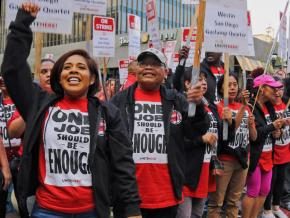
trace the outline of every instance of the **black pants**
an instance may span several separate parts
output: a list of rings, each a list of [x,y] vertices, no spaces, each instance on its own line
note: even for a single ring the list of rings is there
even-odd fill
[[[271,210],[271,205],[280,205],[280,200],[283,192],[285,177],[285,173],[287,165],[288,164],[283,164],[279,165],[274,165],[273,169],[271,185],[271,189],[268,195],[264,204],[264,209],[267,210]]]
[[[12,177],[12,182],[14,187],[14,191],[17,202],[18,202],[19,196],[18,198],[17,184],[18,168],[20,160],[19,158],[16,158],[11,161],[10,162],[10,169]],[[6,205],[8,194],[8,192],[3,192],[3,195],[1,192],[0,197],[0,218],[5,218],[6,209]],[[24,217],[29,217],[29,215],[28,211],[26,207],[24,208],[19,207],[19,213],[21,217],[26,218]],[[19,203],[18,204],[20,207]]]
[[[6,204],[8,193],[7,191],[4,191],[0,192],[0,218],[5,218],[6,212]]]
[[[288,204],[286,203],[290,202],[290,163],[288,163],[285,171],[285,175],[284,190],[282,195],[281,200],[284,204]]]
[[[143,218],[175,218],[177,214],[177,210],[178,206],[174,206],[165,208],[157,209],[141,209],[142,217]]]

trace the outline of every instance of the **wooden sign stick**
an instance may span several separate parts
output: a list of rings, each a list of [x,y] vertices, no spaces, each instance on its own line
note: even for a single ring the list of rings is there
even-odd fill
[[[205,8],[205,4],[206,6],[205,0],[201,0],[200,3],[199,7],[196,7],[196,10],[195,15],[196,19],[194,20],[198,19],[197,26],[196,43],[195,48],[194,61],[192,69],[192,75],[191,84],[192,86],[196,85],[199,79],[200,69],[200,59],[202,44],[204,28]],[[189,103],[188,116],[190,117],[194,117],[196,112],[196,104],[192,103]]]
[[[34,73],[36,78],[39,78],[41,63],[42,52],[43,38],[43,34],[39,32],[36,32],[35,35],[35,62]]]
[[[89,54],[90,54],[91,47],[90,43],[91,39],[91,31],[92,27],[91,22],[91,15],[86,15],[86,30],[85,35],[86,45],[86,49]]]
[[[228,107],[229,103],[229,70],[229,55],[230,54],[226,53],[224,55],[224,72],[225,70],[224,77],[224,86],[223,84],[224,90],[224,107]],[[223,140],[228,140],[228,122],[225,120],[223,120]]]

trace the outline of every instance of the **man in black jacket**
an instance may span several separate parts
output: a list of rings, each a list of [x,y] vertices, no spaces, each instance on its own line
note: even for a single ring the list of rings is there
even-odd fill
[[[206,52],[205,57],[200,66],[200,71],[206,74],[207,76],[208,91],[205,94],[205,98],[209,100],[212,103],[217,102],[219,101],[217,93],[217,83],[219,79],[224,73],[224,63],[221,61],[222,53]]]
[[[129,136],[133,142],[133,158],[136,165],[136,174],[139,192],[142,202],[140,206],[143,218],[175,218],[178,204],[182,201],[182,188],[184,184],[184,136],[191,140],[197,135],[203,135],[207,130],[209,126],[209,121],[207,115],[201,102],[202,94],[201,87],[197,86],[189,90],[187,94],[187,99],[182,95],[173,90],[168,89],[161,85],[164,78],[166,65],[166,58],[160,51],[151,48],[146,50],[139,55],[137,60],[141,69],[137,74],[137,83],[115,96],[112,101],[121,111],[121,115],[125,122]],[[195,102],[197,105],[195,117],[191,118],[187,117],[188,107],[188,102]]]

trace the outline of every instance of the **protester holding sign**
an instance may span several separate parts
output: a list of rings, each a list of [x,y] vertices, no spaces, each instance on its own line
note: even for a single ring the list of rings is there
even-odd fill
[[[204,97],[203,101],[210,120],[210,128],[208,129],[206,134],[198,136],[193,140],[186,140],[186,146],[185,155],[186,159],[185,176],[185,184],[183,191],[185,198],[183,203],[179,205],[177,218],[189,218],[202,217],[204,206],[208,193],[216,191],[216,180],[215,178],[218,172],[222,168],[218,159],[217,158],[217,154],[218,146],[227,145],[229,141],[223,141],[222,136],[222,120],[219,115],[216,105],[208,102]],[[228,120],[231,124],[229,130],[230,138],[235,137],[235,126],[232,120],[232,113],[228,108],[224,108],[223,115],[223,119]],[[184,79],[186,90],[190,89],[191,85],[192,70],[190,68],[184,72]],[[201,73],[199,77],[199,83],[202,88],[203,94],[205,94],[207,90],[206,74]]]
[[[235,121],[235,127],[236,131],[235,135],[226,146],[221,146],[217,153],[224,166],[224,173],[220,176],[217,177],[217,183],[216,192],[212,193],[209,198],[208,211],[208,217],[211,218],[220,216],[222,206],[225,202],[226,207],[225,212],[227,217],[238,217],[238,205],[246,180],[248,169],[248,159],[249,151],[248,153],[249,139],[255,140],[257,135],[254,123],[254,119],[247,105],[249,98],[249,93],[246,89],[242,91],[242,98],[243,104],[236,101],[239,91],[237,74],[231,73],[229,76],[229,103],[228,107],[231,111],[233,118]],[[224,88],[224,76],[222,76],[218,83],[217,88],[219,96],[223,96]],[[222,100],[218,105],[218,110],[221,117],[222,114],[222,110],[224,110],[224,101]]]
[[[281,87],[275,94],[276,98],[271,102],[274,106],[277,117],[282,118],[286,121],[285,127],[283,129],[281,136],[277,139],[274,147],[273,148],[274,153],[273,158],[273,171],[272,175],[271,188],[270,192],[267,197],[264,205],[264,209],[263,218],[272,217],[276,216],[280,218],[287,218],[287,216],[280,208],[280,201],[283,191],[285,176],[287,165],[290,161],[290,131],[289,127],[290,117],[290,110],[286,108],[287,101],[283,102],[287,99],[282,99],[284,90],[283,92],[284,87]],[[273,204],[273,209],[271,208]],[[276,79],[279,81],[279,78]]]
[[[1,101],[0,104],[0,133],[2,142],[4,145],[9,164],[12,175],[13,186],[16,187],[17,185],[17,175],[14,162],[18,162],[20,153],[19,154],[21,141],[19,138],[11,138],[10,140],[7,129],[7,124],[16,109],[15,105],[12,101],[9,95],[3,80],[2,75],[0,78]],[[5,207],[3,206],[7,204],[7,202],[11,202],[10,199],[7,199],[8,195],[8,191],[3,191],[1,195],[3,195],[3,198],[1,197],[0,207]],[[18,199],[18,194],[16,188],[15,189],[16,198]],[[6,210],[5,208],[4,213],[5,215]],[[1,211],[0,211],[1,214],[3,212]],[[11,189],[12,191],[12,186]]]
[[[98,70],[93,59],[84,50],[73,50],[63,55],[56,61],[51,74],[51,87],[55,94],[49,94],[32,85],[31,73],[26,61],[30,50],[32,39],[32,33],[29,27],[35,18],[39,9],[37,5],[32,3],[23,3],[19,10],[15,21],[11,23],[3,63],[1,68],[7,88],[27,126],[24,139],[24,155],[20,165],[18,187],[20,199],[20,206],[25,206],[27,197],[36,193],[36,202],[31,217],[40,217],[71,216],[109,218],[109,190],[112,189],[110,179],[113,178],[116,182],[115,189],[121,202],[125,206],[126,217],[139,217],[139,200],[135,175],[135,169],[132,158],[132,150],[120,116],[118,109],[108,103],[103,103],[93,96],[98,88]]]
[[[25,130],[26,124],[25,126],[25,122],[23,119],[20,115],[18,110],[16,110],[13,114],[12,116],[7,123],[7,125],[8,135],[10,139],[17,138],[21,138],[21,143],[20,147],[19,152],[18,151],[20,157],[18,158],[11,164],[10,165],[12,169],[11,170],[14,182],[13,182],[16,195],[16,198],[18,198],[18,194],[16,182],[21,157],[23,154],[23,138]],[[53,66],[55,62],[50,58],[45,58],[41,60],[41,62],[39,80],[39,84],[41,88],[49,93],[51,93],[52,92],[50,84],[50,74]],[[21,217],[25,217],[29,216],[27,208],[19,208],[19,213]]]
[[[217,88],[216,90],[218,80],[219,80],[224,73],[224,63],[221,61],[222,53],[206,52],[205,57],[203,61],[200,66],[200,71],[206,73],[207,75],[208,90],[205,94],[205,96],[211,103],[215,103],[219,102],[219,98],[217,92]]]
[[[166,68],[166,59],[163,53],[154,48],[150,48],[138,55],[138,62],[140,69],[137,74],[137,82],[122,92],[117,94],[112,100],[115,105],[120,108],[123,119],[127,125],[127,129],[129,136],[133,141],[133,158],[137,169],[136,174],[140,196],[142,202],[140,206],[143,218],[175,218],[178,204],[182,202],[182,191],[184,180],[184,135],[191,141],[197,135],[202,135],[206,133],[209,124],[206,112],[201,102],[202,94],[200,86],[192,87],[187,94],[187,102],[184,96],[171,89],[168,89],[161,85],[164,79]],[[193,101],[197,104],[196,116],[192,118],[187,117],[188,103]]]
[[[272,158],[273,148],[275,142],[275,138],[279,138],[281,134],[281,129],[284,124],[284,119],[277,119],[273,105],[271,104],[271,100],[275,99],[274,95],[278,88],[284,86],[279,82],[275,81],[270,75],[260,75],[254,79],[254,86],[257,101],[254,108],[252,109],[255,117],[255,121],[257,132],[257,139],[251,141],[250,152],[250,158],[249,173],[247,179],[247,194],[243,201],[243,205],[242,209],[244,218],[248,218],[257,217],[270,190],[271,184],[273,162]],[[252,101],[251,105],[255,105]]]

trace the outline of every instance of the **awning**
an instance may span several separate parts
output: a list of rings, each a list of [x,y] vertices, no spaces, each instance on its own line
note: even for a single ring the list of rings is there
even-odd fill
[[[252,71],[257,68],[259,67],[263,67],[264,68],[266,64],[263,62],[256,60],[253,59],[248,57],[243,56],[239,56],[237,55],[236,57],[238,62],[240,65],[242,69],[243,70],[248,71]],[[272,71],[272,67],[270,64],[269,68],[270,66],[270,71]]]

